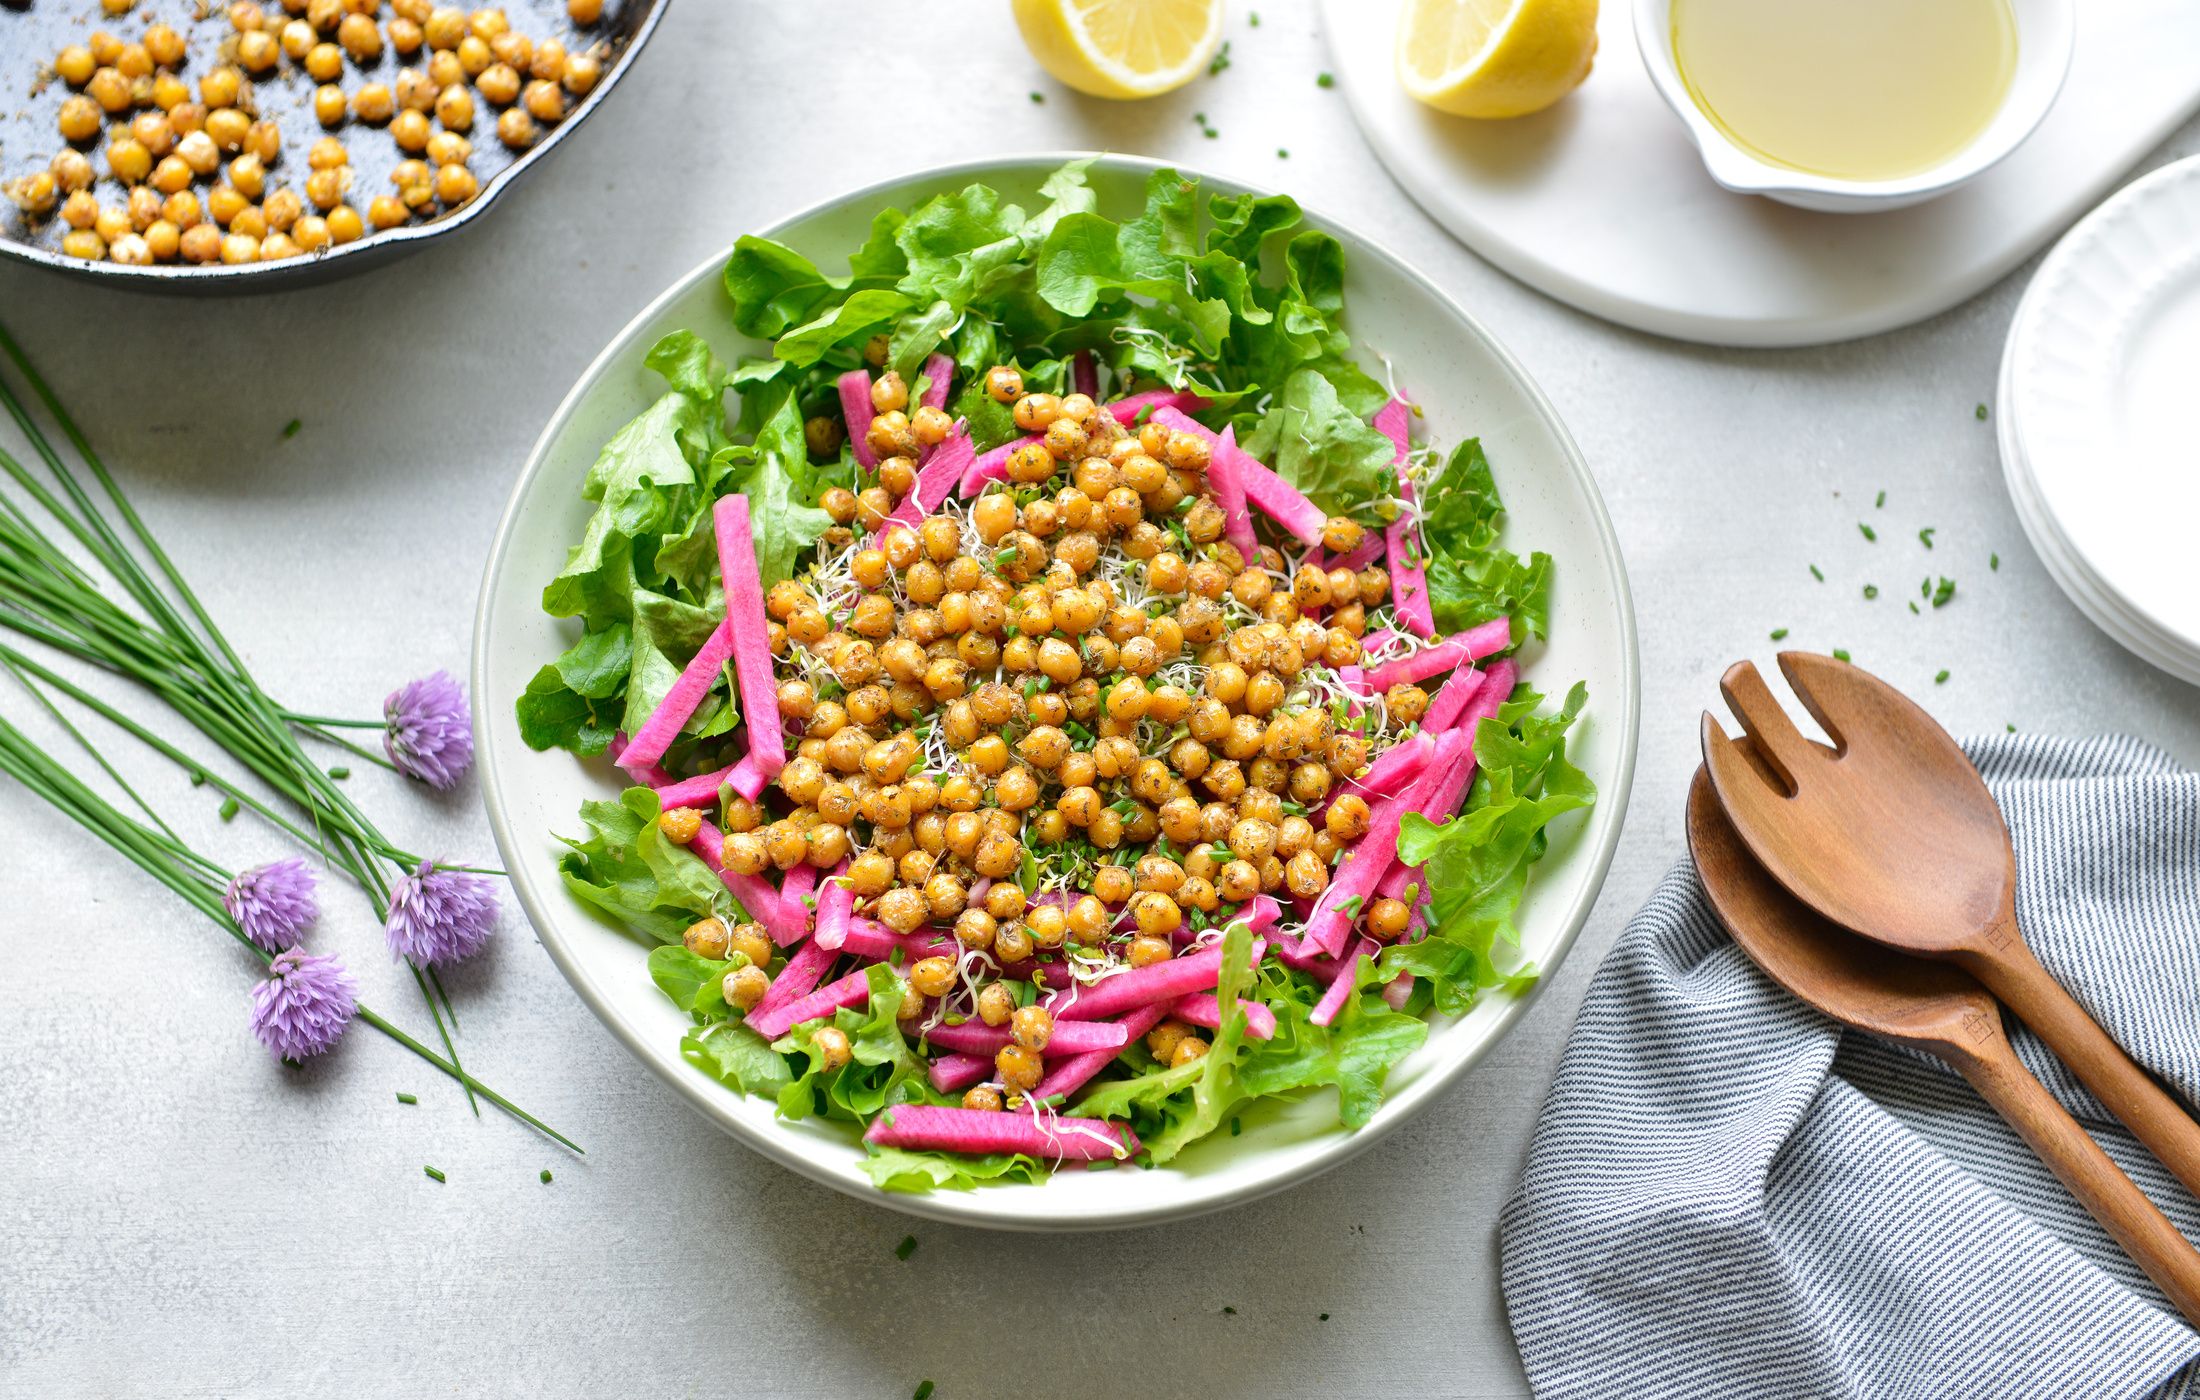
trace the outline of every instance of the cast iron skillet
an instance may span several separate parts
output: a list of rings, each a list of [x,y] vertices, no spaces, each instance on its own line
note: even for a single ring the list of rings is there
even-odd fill
[[[429,240],[465,228],[588,116],[626,73],[671,0],[607,0],[603,20],[585,31],[573,28],[562,0],[500,0],[515,28],[537,39],[557,37],[573,50],[600,39],[611,47],[602,80],[531,148],[514,156],[494,136],[495,109],[476,94],[472,168],[482,183],[473,200],[439,217],[368,235],[347,245],[272,263],[135,266],[63,256],[51,218],[32,226],[13,205],[0,198],[0,256],[125,288],[181,294],[231,294],[294,288],[347,276],[397,259]],[[184,34],[191,48],[180,76],[192,84],[218,61],[217,44],[229,31],[226,0],[207,0],[208,19],[197,20],[193,0],[145,0],[124,16],[107,16],[97,0],[0,0],[0,184],[42,168],[62,143],[55,115],[70,90],[47,70],[57,51],[101,29],[134,43],[152,23],[167,22]],[[270,173],[271,182],[302,188],[308,147],[325,132],[311,112],[312,80],[285,58],[281,75],[253,83],[261,114],[281,124],[284,154]],[[336,134],[345,138],[357,176],[350,202],[362,212],[373,195],[394,192],[387,176],[403,155],[382,129],[348,121]],[[364,71],[348,62],[340,83],[348,94],[367,81],[391,82],[403,63],[387,48],[379,61]],[[120,204],[123,188],[104,175],[103,140],[83,148],[102,174],[94,189],[103,204]],[[289,18],[279,0],[261,0],[273,24]],[[441,0],[470,7],[499,0]]]

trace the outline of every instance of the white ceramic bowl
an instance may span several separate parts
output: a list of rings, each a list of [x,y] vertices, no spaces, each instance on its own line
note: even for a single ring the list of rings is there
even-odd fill
[[[777,1121],[770,1102],[737,1095],[683,1062],[677,1045],[689,1020],[651,985],[641,946],[594,917],[559,885],[554,831],[576,832],[578,803],[617,791],[608,764],[527,749],[511,716],[514,699],[537,669],[571,642],[570,624],[545,616],[538,597],[588,518],[578,487],[602,442],[661,392],[641,356],[662,333],[684,326],[704,335],[723,357],[758,351],[730,327],[717,256],[681,278],[631,322],[593,362],[550,419],[523,468],[489,554],[476,622],[472,675],[482,787],[495,837],[521,903],[560,970],[624,1044],[710,1119],[752,1148],[822,1183],[926,1217],[1005,1228],[1071,1230],[1154,1223],[1239,1203],[1307,1179],[1373,1145],[1459,1080],[1524,1013],[1533,996],[1489,999],[1462,1020],[1437,1025],[1425,1047],[1393,1072],[1388,1102],[1357,1134],[1337,1127],[1333,1091],[1245,1115],[1242,1136],[1218,1135],[1163,1169],[1060,1174],[1047,1183],[917,1195],[878,1193],[860,1171],[860,1148],[845,1127]],[[1311,214],[1308,222],[1338,236],[1347,251],[1349,324],[1365,357],[1384,356],[1426,407],[1425,431],[1440,443],[1481,435],[1511,511],[1510,541],[1550,552],[1557,561],[1550,643],[1528,653],[1527,676],[1553,691],[1585,678],[1592,699],[1573,752],[1602,792],[1588,819],[1563,821],[1520,914],[1525,952],[1548,972],[1556,969],[1591,911],[1617,841],[1632,781],[1639,712],[1639,665],[1632,605],[1618,543],[1585,462],[1548,402],[1501,345],[1434,285],[1365,237]],[[1039,181],[1070,154],[1002,158],[940,168],[834,198],[764,231],[839,269],[878,209],[981,180],[1031,208]],[[1103,211],[1137,209],[1152,162],[1108,156],[1091,170]],[[1243,187],[1207,175],[1207,189],[1233,194]]]
[[[1972,143],[1936,167],[1894,180],[1862,181],[1822,176],[1765,161],[1732,141],[1695,103],[1678,72],[1672,41],[1671,0],[1635,0],[1635,27],[1638,46],[1657,91],[1687,130],[1712,178],[1725,188],[1820,212],[1859,213],[1896,209],[1943,195],[1993,166],[2020,146],[2043,120],[2061,90],[2071,59],[2075,25],[2073,0],[2010,0],[2017,29],[2017,65],[2008,94],[1994,120]]]

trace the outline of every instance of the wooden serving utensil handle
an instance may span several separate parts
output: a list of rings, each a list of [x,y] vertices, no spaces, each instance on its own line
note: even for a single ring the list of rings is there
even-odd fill
[[[2039,962],[2017,929],[2013,915],[1994,927],[1980,944],[1960,951],[1954,959],[1977,977],[2042,1040],[2187,1189],[2200,1197],[2200,1123],[2099,1026]]]
[[[1945,1055],[2069,1190],[2072,1195],[2161,1290],[2188,1322],[2200,1328],[2200,1253],[2020,1062],[1998,1024],[1984,1040]]]

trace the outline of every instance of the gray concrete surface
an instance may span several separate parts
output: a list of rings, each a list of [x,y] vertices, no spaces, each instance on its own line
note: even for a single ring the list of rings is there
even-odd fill
[[[844,188],[924,163],[1012,149],[1095,146],[1167,157],[1286,187],[1383,236],[1482,315],[1550,392],[1596,468],[1628,555],[1641,619],[1647,704],[1632,818],[1593,924],[1532,1015],[1452,1097],[1331,1176],[1252,1206],[1172,1229],[1046,1241],[923,1225],[819,1189],[724,1140],[625,1055],[573,997],[514,910],[495,951],[453,979],[472,1067],[589,1146],[576,1160],[495,1116],[476,1123],[453,1088],[366,1031],[308,1072],[277,1069],[244,1030],[247,962],[172,901],[15,789],[0,798],[0,1392],[27,1396],[260,1394],[906,1396],[929,1377],[943,1400],[982,1396],[1517,1395],[1525,1392],[1496,1285],[1493,1228],[1587,977],[1681,844],[1678,818],[1700,711],[1728,660],[1769,654],[1774,626],[1913,688],[1955,730],[2132,731],[2200,763],[2200,694],[2132,660],[2066,603],[2027,546],[2003,492],[1991,425],[1977,421],[2026,272],[1929,324],[1857,344],[1763,354],[1692,348],[1613,329],[1504,279],[1433,228],[1381,171],[1332,90],[1310,12],[1272,2],[1257,29],[1232,21],[1234,67],[1173,97],[1129,108],[1080,99],[1036,75],[999,0],[940,6],[680,1],[622,92],[476,231],[374,275],[288,296],[214,302],[140,299],[0,266],[0,312],[54,375],[269,686],[302,708],[364,714],[405,677],[439,666],[462,674],[480,561],[508,486],[540,423],[598,347],[663,285],[739,232]],[[437,802],[361,777],[392,830],[433,851],[490,853],[473,791]],[[338,895],[323,934],[391,1011],[421,1021],[356,899]],[[192,836],[237,865],[277,849],[245,823],[219,824],[211,799],[161,775],[148,786]],[[1959,579],[1952,606],[1912,618],[1901,601],[1927,569]],[[2189,126],[2151,164],[2195,149]]]

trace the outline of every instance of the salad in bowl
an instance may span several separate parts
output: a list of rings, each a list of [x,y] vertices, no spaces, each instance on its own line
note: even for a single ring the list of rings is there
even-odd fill
[[[1419,402],[1347,334],[1345,248],[1282,195],[1210,194],[1177,170],[1152,170],[1138,211],[1108,218],[1077,160],[1053,172],[1028,208],[978,182],[875,213],[841,273],[772,238],[742,238],[723,267],[725,323],[667,331],[645,353],[657,396],[606,441],[577,488],[590,514],[540,598],[565,629],[511,714],[528,747],[566,750],[618,777],[619,792],[584,802],[561,835],[564,890],[647,947],[647,975],[688,1023],[678,1049],[690,1066],[790,1120],[841,1124],[871,1183],[894,1192],[1046,1181],[1059,1171],[1160,1168],[1269,1103],[1335,1087],[1338,1124],[1355,1130],[1382,1105],[1388,1076],[1445,1019],[1533,982],[1513,920],[1554,823],[1595,803],[1596,786],[1566,750],[1586,689],[1534,674],[1551,618],[1552,559],[1507,547],[1496,472],[1477,439],[1427,441]],[[712,337],[762,352],[720,358]]]

